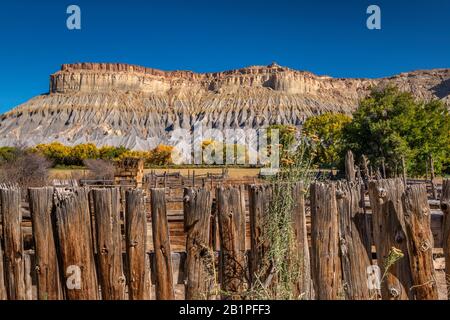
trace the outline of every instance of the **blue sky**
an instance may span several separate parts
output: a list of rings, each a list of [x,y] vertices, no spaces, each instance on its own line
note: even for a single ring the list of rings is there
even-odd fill
[[[49,75],[59,69],[61,64],[75,62],[124,62],[167,70],[186,69],[200,72],[219,71],[259,64],[264,65],[274,61],[289,67],[337,77],[378,77],[417,69],[450,67],[450,0],[369,0],[324,1],[250,0],[197,0],[173,1],[131,0],[125,1],[89,0],[17,1],[0,1],[0,112],[4,112],[38,94],[47,92]],[[82,14],[82,30],[72,32],[66,28],[66,8],[71,4],[79,4]],[[368,30],[366,26],[366,10],[369,4],[379,4],[382,15],[382,30]]]

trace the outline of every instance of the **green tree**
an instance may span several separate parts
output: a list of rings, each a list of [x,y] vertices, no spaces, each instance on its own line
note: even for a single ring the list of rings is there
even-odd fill
[[[2,163],[13,160],[15,157],[17,153],[17,148],[13,147],[0,147],[0,163]]]
[[[361,101],[358,109],[355,113],[352,121],[344,130],[344,137],[347,149],[351,149],[359,156],[363,154],[368,156],[372,166],[379,167],[384,159],[388,174],[395,173],[395,169],[399,170],[402,156],[406,157],[409,174],[424,174],[427,157],[432,156],[435,161],[436,172],[440,172],[444,169],[450,150],[450,118],[447,108],[439,101],[424,102],[415,100],[411,93],[401,92],[396,87],[388,87],[383,89],[374,89],[369,96]]]
[[[95,144],[91,143],[88,143],[84,144],[80,144],[73,147],[70,154],[71,161],[74,162],[71,164],[78,165],[83,165],[83,161],[87,159],[98,159],[99,157],[99,152]]]
[[[303,134],[307,137],[316,142],[315,149],[315,153],[313,162],[324,167],[334,167],[338,165],[341,160],[342,149],[344,148],[343,143],[343,128],[351,122],[351,117],[344,114],[336,113],[324,113],[324,114],[308,118],[305,122],[303,128]]]
[[[121,155],[130,150],[122,146],[117,147],[111,146],[104,146],[100,148],[99,147],[98,153],[99,151],[99,158],[105,160],[113,160],[118,159],[122,156]]]
[[[49,144],[39,144],[32,148],[31,151],[43,155],[55,165],[66,165],[70,164],[70,155],[72,151],[72,147],[65,146],[59,142],[53,142]]]

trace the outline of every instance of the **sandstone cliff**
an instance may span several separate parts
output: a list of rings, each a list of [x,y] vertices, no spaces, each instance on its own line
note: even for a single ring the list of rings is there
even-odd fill
[[[359,100],[366,95],[371,87],[392,83],[422,99],[441,99],[450,106],[450,69],[439,69],[406,73],[387,78],[375,79],[341,79],[315,75],[309,72],[298,71],[273,64],[267,67],[257,66],[217,73],[197,73],[186,71],[165,71],[123,64],[103,64],[81,63],[62,66],[61,70],[50,76],[50,93],[36,97],[0,116],[0,145],[26,144],[31,145],[57,140],[69,145],[92,141],[98,145],[122,145],[139,150],[150,148],[160,143],[167,143],[172,130],[178,128],[190,129],[195,122],[202,120],[205,125],[220,129],[231,128],[256,128],[275,123],[299,125],[309,116],[329,111],[351,113],[357,106]]]

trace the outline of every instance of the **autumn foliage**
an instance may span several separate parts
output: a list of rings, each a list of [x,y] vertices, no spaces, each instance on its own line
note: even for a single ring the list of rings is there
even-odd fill
[[[153,149],[148,151],[133,151],[121,146],[120,147],[106,146],[98,148],[95,144],[91,143],[81,144],[73,146],[66,146],[59,142],[54,142],[47,144],[40,144],[32,148],[31,151],[42,155],[52,162],[55,166],[83,166],[88,159],[114,160],[118,160],[129,157],[136,158],[140,158],[144,159],[147,165],[168,165],[172,164],[171,152],[173,147],[172,146],[160,145]]]

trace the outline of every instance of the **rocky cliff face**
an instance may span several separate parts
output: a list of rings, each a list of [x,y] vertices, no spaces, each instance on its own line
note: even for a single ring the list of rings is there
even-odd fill
[[[122,145],[139,150],[151,148],[160,143],[167,143],[172,130],[179,128],[190,129],[197,121],[202,121],[204,125],[219,129],[234,128],[257,128],[276,123],[299,125],[309,116],[329,111],[350,113],[356,109],[359,100],[369,92],[370,87],[386,85],[392,83],[422,99],[441,99],[450,106],[450,69],[442,69],[410,72],[387,78],[375,79],[338,79],[290,69],[273,64],[266,67],[258,66],[224,72],[199,74],[187,71],[165,71],[123,64],[101,64],[83,63],[66,65],[50,77],[50,94],[38,96],[0,116],[0,145],[13,145],[18,143],[28,145],[58,141],[70,145],[91,141],[99,145]]]

